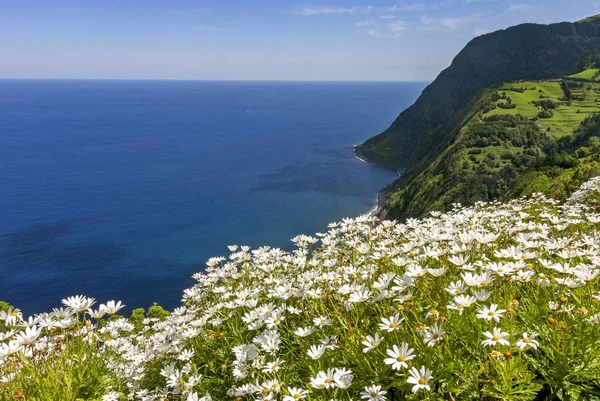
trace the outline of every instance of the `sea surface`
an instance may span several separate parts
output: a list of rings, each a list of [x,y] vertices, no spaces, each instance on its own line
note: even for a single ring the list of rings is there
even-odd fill
[[[327,231],[327,223],[369,212],[375,205],[378,190],[398,177],[396,172],[361,163],[353,154],[353,146],[382,131],[419,96],[426,83],[227,82],[179,81],[150,81],[0,80],[0,299],[20,307],[27,314],[52,310],[66,296],[80,294],[96,297],[99,302],[122,300],[129,308],[147,307],[155,301],[170,309],[180,302],[182,291],[193,284],[192,274],[203,270],[208,257],[228,254],[227,245],[271,246],[292,249],[292,236]]]

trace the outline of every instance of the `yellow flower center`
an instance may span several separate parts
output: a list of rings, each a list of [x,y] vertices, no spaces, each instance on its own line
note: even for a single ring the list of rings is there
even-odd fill
[[[420,378],[418,381],[418,382],[420,385],[424,385],[428,382],[427,381],[425,378]]]
[[[326,378],[324,382],[327,384],[331,383],[332,381],[332,379],[328,378]]]
[[[403,362],[405,359],[405,357],[401,355],[399,356],[395,359],[399,362]]]
[[[487,285],[487,281],[483,280],[485,281],[481,281],[480,285],[483,286]]]
[[[488,316],[494,316],[495,313],[493,311],[489,311],[488,314]]]
[[[456,289],[455,292],[457,294],[461,294],[462,291],[460,289]]]
[[[492,339],[492,341],[498,341],[499,339],[499,337],[497,336],[493,336]]]
[[[529,338],[524,338],[523,341],[525,343],[530,343],[531,341],[531,339]]]
[[[463,306],[461,305],[457,305],[457,309],[462,310],[463,308]]]
[[[390,323],[389,327],[393,329],[394,328],[396,327],[396,324],[394,323]]]
[[[293,395],[293,398],[296,399],[300,399],[301,395],[297,393]]]
[[[377,395],[377,393],[373,392],[371,392],[370,395],[371,398],[375,398]]]

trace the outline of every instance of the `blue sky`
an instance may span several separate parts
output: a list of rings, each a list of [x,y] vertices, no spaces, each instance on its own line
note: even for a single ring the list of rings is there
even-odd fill
[[[52,78],[286,80],[430,80],[449,64],[456,53],[474,36],[524,22],[548,23],[562,21],[575,21],[600,12],[600,1],[574,0],[430,0],[384,1],[374,0],[301,2],[276,0],[118,0],[0,0],[0,78]]]

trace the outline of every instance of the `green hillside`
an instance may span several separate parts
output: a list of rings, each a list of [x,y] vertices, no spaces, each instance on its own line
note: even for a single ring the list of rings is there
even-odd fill
[[[408,168],[404,177],[399,179],[403,182],[407,182],[421,171],[441,153],[458,133],[461,124],[468,115],[470,108],[486,88],[503,82],[541,80],[556,78],[582,71],[582,62],[589,56],[600,53],[600,20],[592,18],[572,23],[565,22],[547,25],[523,24],[474,38],[465,47],[425,90],[413,105],[402,112],[388,129],[357,147],[357,152],[360,157],[372,162],[397,168]]]
[[[386,217],[399,219],[418,216],[433,210],[448,210],[454,203],[471,204],[479,200],[505,199],[539,191],[558,196],[565,196],[584,180],[600,172],[600,116],[595,114],[600,110],[600,84],[591,81],[583,83],[566,79],[541,81],[524,81],[502,84],[487,90],[472,106],[470,115],[462,122],[460,130],[453,142],[429,165],[407,184],[394,186],[385,213]]]
[[[573,149],[566,144],[584,121],[600,110],[600,82],[596,82],[600,56],[600,19],[592,18],[580,22],[545,25],[525,24],[499,31],[473,39],[423,92],[417,101],[400,115],[388,130],[357,147],[357,155],[381,165],[406,168],[405,173],[387,188],[387,201],[381,216],[398,219],[417,216],[434,209],[446,209],[456,202],[470,204],[479,200],[504,199],[526,188],[543,188],[547,193],[561,187],[556,180],[567,170],[586,178],[596,167],[586,150]],[[526,185],[521,180],[525,177],[537,177],[535,186]],[[591,152],[597,152],[596,146],[586,147]]]

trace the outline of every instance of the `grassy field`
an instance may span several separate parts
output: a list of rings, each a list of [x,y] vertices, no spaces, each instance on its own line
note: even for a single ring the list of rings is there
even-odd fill
[[[600,70],[600,69],[596,68],[589,68],[579,73],[568,76],[568,78],[579,79],[591,80]]]
[[[536,123],[544,130],[556,137],[560,137],[572,133],[586,117],[600,111],[600,105],[597,101],[600,97],[600,83],[592,82],[586,83],[582,89],[572,90],[573,95],[583,100],[572,100],[570,105],[566,102],[559,100],[565,97],[559,81],[541,81],[537,82],[526,81],[505,84],[498,90],[499,94],[505,93],[516,107],[512,109],[504,109],[497,107],[484,115],[488,116],[502,114],[521,115],[532,118],[536,117],[541,109],[532,102],[548,99],[561,105],[552,110],[553,114],[552,118],[539,118]],[[511,89],[527,88],[521,93]],[[499,103],[507,102],[502,99]]]

